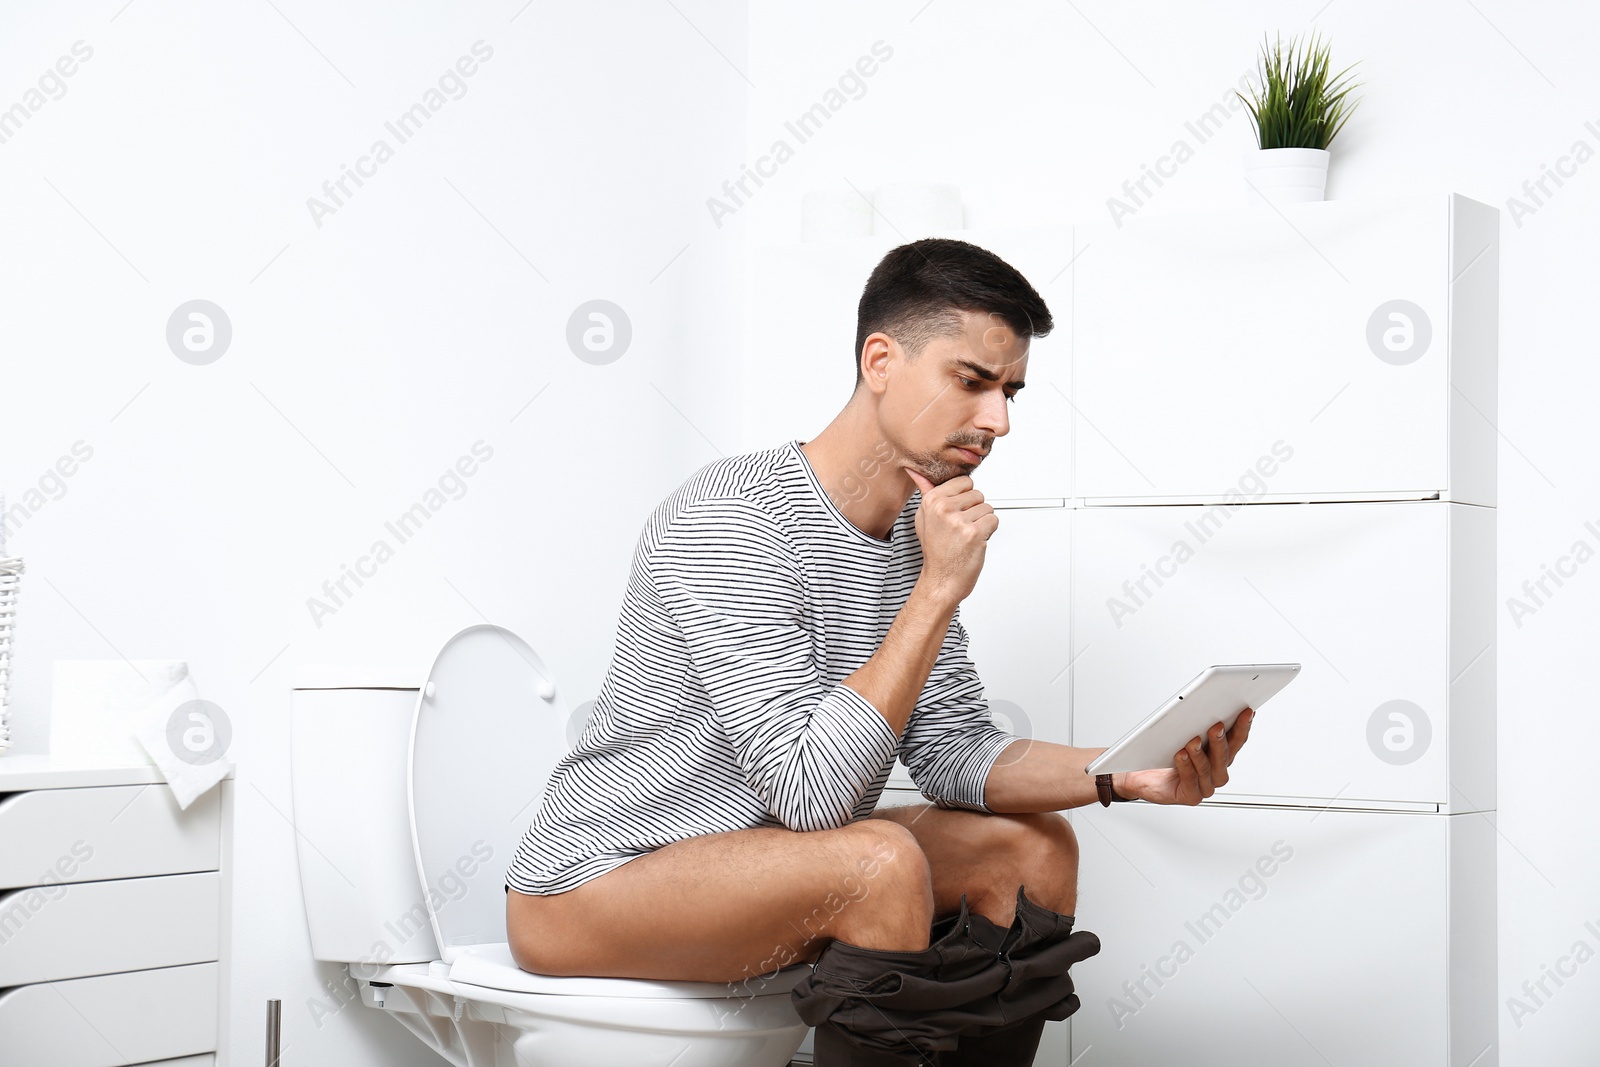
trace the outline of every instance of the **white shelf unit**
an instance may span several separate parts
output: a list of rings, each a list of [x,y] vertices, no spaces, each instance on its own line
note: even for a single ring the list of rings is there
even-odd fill
[[[206,1067],[225,1061],[220,1038],[227,1012],[228,884],[233,781],[226,779],[182,812],[154,767],[88,767],[56,764],[42,756],[11,755],[0,760],[0,977],[0,1045],[5,1061],[59,1067],[118,1067],[125,1064]]]
[[[1440,195],[1143,219],[1078,229],[1073,352],[1077,504],[1072,548],[1072,736],[1085,744],[1108,744],[1207,663],[1301,661],[1302,677],[1265,708],[1223,791],[1194,810],[1135,805],[1072,813],[1083,845],[1080,913],[1092,914],[1105,948],[1084,972],[1106,976],[1072,1021],[1071,1054],[1080,1067],[1155,1062],[1181,1052],[1194,1064],[1354,1062],[1489,1067],[1498,1061],[1496,983],[1495,561],[1498,211],[1455,195]],[[1181,924],[1221,901],[1226,924],[1204,944]],[[1280,840],[1295,853],[1273,879],[1245,874]],[[1165,955],[1174,978],[1128,991]],[[1260,902],[1236,888],[1240,877],[1262,882]]]
[[[1012,427],[974,477],[1002,518],[976,588],[960,610],[996,721],[1041,740],[1105,746],[1208,663],[1299,661],[1303,676],[1267,706],[1225,789],[1195,809],[1132,804],[1071,810],[1082,848],[1079,918],[1102,938],[1103,953],[1081,966],[1083,1009],[1048,1031],[1035,1063],[1079,1067],[1183,1060],[1197,1064],[1354,1062],[1491,1067],[1496,1061],[1495,513],[1497,385],[1498,211],[1456,194],[1143,217],[1123,224],[943,233],[989,248],[1020,269],[1051,306],[1057,330],[1032,346],[1027,391],[1011,411]],[[760,349],[745,385],[745,450],[818,433],[849,398],[856,301],[872,267],[897,242],[875,238],[757,249],[752,261],[752,335]],[[1279,839],[1295,851],[1210,939],[1137,1006],[1122,987],[1171,952],[1188,922],[1219,902]],[[897,764],[884,803],[918,799],[904,768]]]

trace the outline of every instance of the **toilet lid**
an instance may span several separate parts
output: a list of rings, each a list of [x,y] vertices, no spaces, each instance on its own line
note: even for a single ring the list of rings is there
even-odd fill
[[[504,877],[514,851],[532,819],[551,773],[567,750],[567,708],[542,660],[524,640],[501,626],[482,624],[468,627],[450,638],[439,652],[418,697],[412,725],[408,763],[408,799],[414,854],[428,912],[442,960],[454,961],[466,946],[506,942]]]

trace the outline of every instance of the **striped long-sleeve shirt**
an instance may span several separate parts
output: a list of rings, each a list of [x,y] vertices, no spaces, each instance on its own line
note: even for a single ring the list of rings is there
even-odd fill
[[[552,772],[546,793],[508,868],[507,886],[528,895],[562,893],[676,840],[755,826],[810,831],[840,827],[872,813],[898,754],[924,796],[941,807],[986,811],[983,788],[993,760],[1016,737],[993,724],[957,613],[901,737],[869,701],[841,682],[875,654],[921,573],[922,552],[913,524],[921,493],[913,493],[884,541],[850,524],[825,491],[796,439],[781,446],[715,461],[700,469],[654,510],[641,535],[632,562],[611,663],[582,736]]]

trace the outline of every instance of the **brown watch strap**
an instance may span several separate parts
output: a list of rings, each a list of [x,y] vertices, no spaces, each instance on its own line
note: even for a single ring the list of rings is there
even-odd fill
[[[1104,806],[1108,806],[1113,802],[1124,802],[1133,799],[1115,794],[1112,784],[1112,773],[1101,773],[1096,775],[1096,785],[1100,803]]]

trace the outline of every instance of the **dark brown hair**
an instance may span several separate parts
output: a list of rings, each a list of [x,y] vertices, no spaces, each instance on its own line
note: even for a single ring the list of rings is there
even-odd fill
[[[914,359],[931,338],[960,333],[960,311],[995,313],[1023,340],[1048,334],[1053,328],[1053,319],[1042,297],[1018,271],[991,252],[964,241],[945,238],[927,238],[894,248],[879,262],[868,279],[859,302],[855,357],[856,386],[862,382],[860,359],[865,340],[874,331],[891,335]]]

